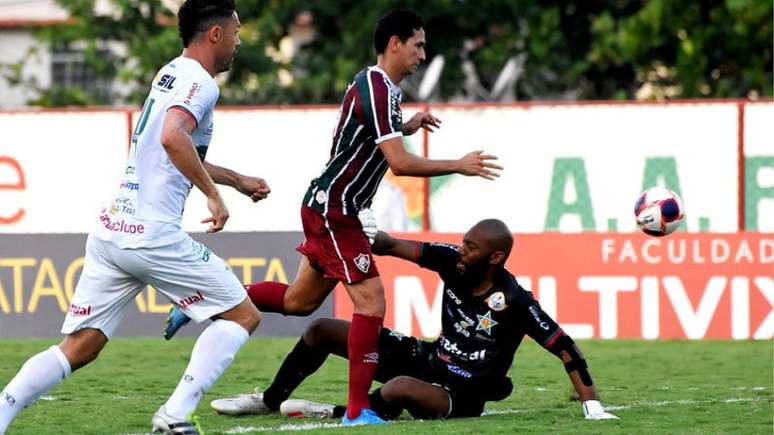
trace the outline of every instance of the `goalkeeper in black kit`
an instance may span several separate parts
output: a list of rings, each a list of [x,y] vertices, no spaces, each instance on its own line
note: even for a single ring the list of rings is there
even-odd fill
[[[403,258],[438,273],[444,283],[442,306],[442,333],[434,342],[428,342],[399,334],[386,328],[381,330],[378,346],[380,355],[374,379],[384,384],[369,395],[371,409],[384,419],[395,419],[405,408],[414,418],[429,419],[481,416],[487,401],[499,401],[511,395],[513,385],[507,373],[524,335],[528,335],[545,349],[560,358],[582,403],[586,419],[617,419],[602,407],[585,360],[574,342],[504,267],[513,243],[511,232],[502,221],[490,219],[479,222],[466,233],[460,246],[437,243],[425,243],[396,239],[383,232],[377,233],[372,249],[375,254]],[[349,322],[335,319],[317,319],[310,326],[283,363],[270,387],[266,391],[213,401],[212,405],[219,413],[231,415],[264,414],[281,410],[285,415],[301,417],[339,417],[344,411],[344,407],[301,400],[287,400],[304,379],[315,372],[331,353],[346,358]]]

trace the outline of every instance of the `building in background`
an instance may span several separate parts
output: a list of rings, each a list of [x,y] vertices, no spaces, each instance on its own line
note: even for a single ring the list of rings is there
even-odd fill
[[[45,106],[56,106],[56,93],[81,93],[85,98],[80,99],[86,103],[93,102],[112,104],[122,104],[131,90],[130,85],[118,80],[117,74],[98,74],[96,64],[87,58],[85,42],[69,44],[45,41],[37,35],[52,26],[74,22],[69,13],[54,0],[0,0],[0,109],[14,109],[36,103]],[[110,63],[112,59],[126,58],[127,50],[125,43],[114,41],[110,42],[98,42],[96,56]],[[95,0],[94,15],[121,18],[111,0]],[[171,10],[176,10],[181,0],[163,0],[162,4]],[[42,90],[56,90],[48,96],[52,101],[39,101]]]
[[[66,22],[69,18],[68,13],[52,0],[0,0],[0,107],[9,108],[25,106],[28,101],[37,97],[33,84],[42,87],[48,87],[52,81],[55,59],[50,49],[36,37],[35,33],[43,27]]]

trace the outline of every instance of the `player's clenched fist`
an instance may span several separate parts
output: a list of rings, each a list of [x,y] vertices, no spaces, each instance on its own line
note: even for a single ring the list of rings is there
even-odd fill
[[[264,179],[257,177],[241,176],[238,184],[236,187],[239,192],[250,197],[253,202],[256,202],[266,198],[271,191],[267,183]]]
[[[479,150],[467,154],[459,160],[460,167],[458,173],[468,176],[478,176],[487,179],[492,180],[496,177],[500,176],[499,171],[503,170],[503,167],[493,163],[489,160],[497,160],[497,156],[484,154],[483,151]]]

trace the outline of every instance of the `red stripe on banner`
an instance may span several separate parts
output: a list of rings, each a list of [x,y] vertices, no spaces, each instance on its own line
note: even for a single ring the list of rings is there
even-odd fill
[[[506,263],[524,289],[532,291],[544,310],[559,323],[565,333],[575,338],[716,339],[772,339],[774,335],[774,280],[771,273],[774,262],[774,235],[761,233],[693,233],[679,232],[663,238],[649,237],[640,233],[516,234],[514,249]],[[384,326],[408,335],[435,337],[441,332],[440,304],[443,288],[438,274],[405,260],[383,256],[376,259],[384,287],[387,304]],[[334,292],[334,316],[349,320],[353,309],[346,290],[339,286]],[[459,243],[463,234],[408,233],[394,235],[400,238],[451,243]]]

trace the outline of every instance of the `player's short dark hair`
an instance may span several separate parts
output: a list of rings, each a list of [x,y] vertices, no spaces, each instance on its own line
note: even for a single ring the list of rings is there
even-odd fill
[[[513,245],[513,237],[511,231],[504,222],[498,219],[486,219],[479,222],[475,225],[480,228],[492,243],[492,247],[496,250],[504,252],[507,260]]]
[[[188,47],[190,43],[198,33],[208,30],[212,25],[218,21],[231,17],[235,10],[235,0],[186,0],[179,9],[178,14],[178,30],[184,47]]]
[[[394,9],[382,16],[377,23],[374,34],[374,47],[378,55],[384,52],[391,37],[396,35],[402,43],[413,35],[415,31],[422,29],[424,25],[423,19],[412,12],[401,9]]]

